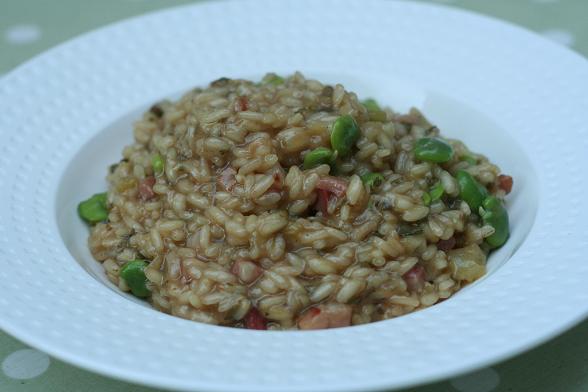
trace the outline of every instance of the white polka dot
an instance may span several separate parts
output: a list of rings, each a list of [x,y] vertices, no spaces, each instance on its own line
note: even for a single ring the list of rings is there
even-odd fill
[[[559,43],[566,46],[572,46],[575,42],[574,35],[570,32],[565,30],[555,29],[551,29],[542,32],[542,35],[550,39],[555,42]]]
[[[499,384],[500,378],[497,372],[491,368],[487,368],[482,370],[451,380],[451,384],[458,392],[492,392]]]
[[[41,35],[41,31],[39,27],[34,25],[26,25],[17,25],[10,27],[5,31],[4,36],[5,41],[11,44],[25,44],[33,42],[39,39]]]
[[[6,376],[16,379],[29,379],[37,377],[46,371],[50,364],[50,360],[49,356],[39,351],[32,349],[21,349],[7,356],[2,363],[2,370]]]

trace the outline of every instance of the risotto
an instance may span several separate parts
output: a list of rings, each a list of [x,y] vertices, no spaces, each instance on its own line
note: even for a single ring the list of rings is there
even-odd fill
[[[203,88],[192,89],[176,102],[163,101],[151,107],[133,127],[135,143],[124,148],[121,161],[108,168],[108,192],[92,196],[78,205],[78,213],[90,226],[89,246],[92,256],[102,264],[108,279],[121,289],[150,302],[157,310],[198,322],[253,329],[322,329],[367,323],[396,317],[437,304],[485,274],[488,254],[508,240],[509,222],[503,199],[512,189],[512,180],[484,156],[469,150],[462,142],[445,138],[417,109],[401,115],[369,98],[363,101],[340,85],[326,85],[297,73],[287,78],[268,73],[260,82],[222,78]]]

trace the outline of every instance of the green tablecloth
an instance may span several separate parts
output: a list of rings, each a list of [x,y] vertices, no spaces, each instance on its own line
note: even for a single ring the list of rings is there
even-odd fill
[[[0,4],[0,75],[40,52],[78,34],[120,19],[161,8],[191,2],[182,0],[2,0]],[[413,392],[584,392],[588,390],[588,325],[587,321],[557,338],[525,354],[505,362],[462,377],[409,390]],[[87,392],[152,392],[156,390],[113,380],[72,367],[30,348],[0,331],[0,392],[50,392],[83,390]],[[588,0],[436,0],[440,3],[445,3],[504,19],[522,25],[575,50],[584,55],[588,56]]]

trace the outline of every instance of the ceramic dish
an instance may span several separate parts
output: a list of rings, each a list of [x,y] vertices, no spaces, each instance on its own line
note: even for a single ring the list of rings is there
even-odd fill
[[[45,53],[13,71],[0,81],[1,192],[0,197],[0,276],[2,284],[0,327],[15,337],[64,361],[105,375],[162,388],[205,391],[360,391],[405,387],[455,375],[512,356],[549,339],[583,319],[588,311],[588,293],[585,289],[588,212],[581,206],[586,192],[583,172],[586,162],[588,62],[581,57],[517,27],[451,8],[406,2],[311,0],[278,2],[218,2],[168,10],[125,21],[85,35]],[[406,316],[361,326],[319,331],[291,332],[254,331],[211,326],[183,320],[160,313],[112,288],[86,248],[87,229],[76,216],[75,205],[88,195],[105,189],[104,170],[131,140],[131,123],[154,102],[223,76],[256,79],[268,70],[288,75],[297,69],[324,82],[341,82],[349,89],[402,111],[416,105],[449,136],[488,156],[517,181],[509,200],[512,236],[507,244],[491,256],[486,276],[443,303]]]

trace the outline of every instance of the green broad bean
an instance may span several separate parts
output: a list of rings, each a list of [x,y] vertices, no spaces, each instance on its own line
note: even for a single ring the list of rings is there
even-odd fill
[[[432,187],[428,193],[424,193],[423,196],[423,200],[424,204],[428,206],[429,205],[434,202],[438,200],[442,197],[444,193],[444,189],[441,183],[438,183]]]
[[[331,150],[325,147],[319,147],[307,153],[304,157],[303,165],[303,169],[306,170],[311,169],[320,165],[325,164],[332,165],[336,158],[335,153]]]
[[[485,239],[486,243],[493,248],[497,248],[503,245],[507,240],[509,236],[509,219],[507,211],[500,200],[494,196],[490,196],[485,199],[482,204],[483,211],[481,217],[484,224],[492,227],[495,229],[495,233]]]
[[[332,126],[330,140],[331,138],[331,147],[337,152],[340,157],[347,157],[351,152],[353,147],[359,138],[360,136],[360,130],[358,125],[351,115],[343,115],[336,119]]]
[[[387,116],[385,112],[381,109],[377,101],[371,98],[369,98],[361,102],[363,106],[367,109],[370,121],[383,122],[387,120]]]
[[[286,80],[284,78],[276,74],[271,73],[265,76],[262,80],[262,84],[267,84],[275,86],[283,84]]]
[[[463,170],[458,170],[456,174],[456,179],[458,183],[460,191],[460,198],[468,204],[473,213],[477,213],[484,200],[488,196],[488,192],[484,186],[479,183],[467,172]]]
[[[133,295],[139,298],[144,298],[149,296],[151,292],[146,285],[147,279],[144,270],[148,264],[145,260],[133,260],[124,264],[120,271],[120,277],[123,278],[129,287]]]
[[[425,137],[417,140],[414,146],[414,153],[416,158],[422,161],[437,163],[443,163],[449,161],[453,156],[453,149],[450,144],[438,138]]]
[[[361,102],[364,107],[369,111],[380,111],[381,109],[379,105],[375,99],[371,98],[368,98]]]
[[[79,203],[77,209],[79,216],[86,222],[91,224],[95,224],[99,222],[104,221],[108,218],[107,199],[107,193],[100,193],[94,195],[88,199]]]

